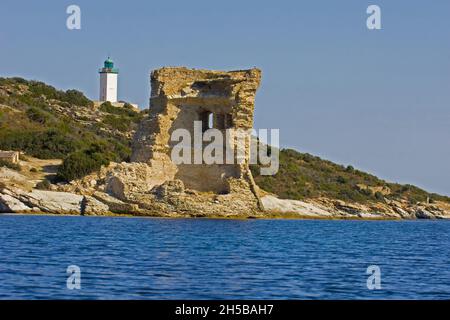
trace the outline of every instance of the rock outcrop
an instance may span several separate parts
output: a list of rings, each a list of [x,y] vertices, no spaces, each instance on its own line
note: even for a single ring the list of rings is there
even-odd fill
[[[7,189],[6,188],[0,189],[0,213],[44,213],[55,214],[78,215],[103,215],[113,213],[121,213],[132,214],[134,208],[136,212],[138,208],[132,205],[121,203],[120,200],[115,199],[105,194],[97,193],[93,196],[88,196],[65,192],[61,192],[41,190],[33,190],[29,192],[25,190],[11,187]]]
[[[0,191],[2,196],[0,201],[6,212],[9,208],[13,212],[26,212],[28,211],[67,214],[81,214],[81,204],[84,196],[70,193],[38,190],[32,190],[31,193],[21,189],[11,188],[8,189],[4,189]]]
[[[354,203],[347,203],[343,201],[323,198],[315,199],[311,199],[307,201],[302,201],[286,199],[280,199],[272,195],[264,195],[261,200],[267,213],[274,214],[281,217],[283,216],[303,218],[334,219],[450,219],[450,208],[445,203],[429,204],[420,203],[412,205],[406,202],[390,201],[384,204],[375,203],[366,205]]]
[[[8,191],[4,190],[0,191],[5,193],[0,193],[0,212],[7,213],[22,213],[37,212],[40,210],[37,208],[35,209],[28,206],[23,203],[18,199],[8,194]]]
[[[0,189],[0,213],[39,213],[85,215],[131,214],[136,215],[178,217],[184,216],[203,217],[223,216],[254,217],[273,217],[327,219],[450,219],[450,206],[443,203],[410,205],[396,201],[383,206],[379,204],[364,205],[323,198],[319,199],[304,201],[280,199],[272,195],[265,195],[260,198],[265,211],[249,213],[241,210],[246,201],[245,197],[239,198],[228,195],[211,195],[186,189],[180,180],[174,180],[155,187],[147,194],[140,194],[142,198],[136,197],[133,203],[124,202],[106,193],[99,191],[95,191],[90,195],[82,195],[73,193],[37,190],[28,191],[12,187]]]

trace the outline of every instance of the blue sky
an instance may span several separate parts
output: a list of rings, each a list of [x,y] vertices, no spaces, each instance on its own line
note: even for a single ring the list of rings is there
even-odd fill
[[[109,53],[119,69],[119,98],[148,106],[150,70],[167,65],[227,70],[257,67],[263,69],[263,82],[257,96],[255,122],[255,128],[280,128],[281,145],[308,152],[345,165],[350,164],[391,181],[416,184],[429,190],[450,195],[450,18],[450,0],[403,0],[391,1],[372,0],[244,1],[170,1],[20,1],[2,0],[0,4],[0,76],[20,76],[44,81],[62,89],[77,88],[96,100],[98,95],[98,69]],[[366,9],[369,4],[380,5],[382,12],[382,30],[370,31],[366,28]],[[71,3],[81,7],[81,30],[66,29],[66,9]]]

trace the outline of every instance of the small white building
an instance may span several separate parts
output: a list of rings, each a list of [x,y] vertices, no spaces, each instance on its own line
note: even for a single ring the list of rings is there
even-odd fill
[[[108,101],[113,103],[117,102],[118,77],[119,70],[114,67],[114,63],[109,57],[104,63],[104,67],[99,70],[100,76],[100,91],[99,100],[105,102],[103,101]]]

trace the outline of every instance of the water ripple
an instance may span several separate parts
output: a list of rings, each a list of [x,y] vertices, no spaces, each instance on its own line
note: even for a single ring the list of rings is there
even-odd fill
[[[450,299],[450,223],[443,221],[386,221],[382,222],[340,221],[251,220],[247,221],[174,219],[28,216],[0,216],[0,299],[402,299]],[[382,289],[373,291],[366,288],[366,267],[377,264],[382,270]],[[70,264],[81,267],[81,290],[66,289],[66,269]]]

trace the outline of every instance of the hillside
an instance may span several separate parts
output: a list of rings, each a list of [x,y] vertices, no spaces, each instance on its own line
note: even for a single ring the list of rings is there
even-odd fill
[[[289,149],[281,149],[280,154],[280,167],[278,173],[273,176],[261,176],[256,166],[251,168],[256,182],[265,191],[276,194],[281,198],[300,200],[314,199],[323,197],[364,204],[372,202],[383,202],[391,200],[405,200],[411,204],[422,202],[442,201],[450,203],[449,197],[427,192],[413,185],[403,185],[384,181],[370,174],[356,169],[351,166],[345,167],[306,153],[302,153]]]
[[[21,168],[14,165],[11,169],[21,172],[22,176],[39,184],[38,188],[51,189],[51,184],[79,179],[97,171],[111,162],[129,161],[131,138],[146,112],[134,110],[131,106],[117,108],[108,103],[97,106],[80,92],[75,90],[61,91],[41,82],[24,80],[20,78],[0,78],[0,150],[17,150],[25,153],[21,160],[25,165]],[[446,206],[450,203],[450,197],[433,194],[411,185],[402,185],[385,181],[349,166],[345,167],[311,155],[284,148],[280,153],[280,170],[275,176],[260,176],[256,165],[251,168],[257,185],[265,192],[277,195],[280,199],[289,199],[324,204],[332,210],[343,208],[347,211],[357,210],[385,212],[398,211],[395,206],[407,207],[411,212],[417,212],[417,208],[410,207],[421,203],[426,205],[436,203]],[[353,209],[349,204],[364,205],[363,209]],[[17,180],[10,171],[3,173]],[[51,159],[46,162],[38,159]],[[6,165],[0,162],[0,167]]]
[[[139,122],[142,118],[144,112],[137,112],[131,107],[117,108],[107,103],[97,107],[80,92],[75,90],[61,91],[41,82],[29,81],[19,78],[0,78],[0,150],[13,150],[22,151],[31,156],[43,159],[61,158],[66,159],[58,177],[65,181],[80,177],[112,161],[128,161],[130,154],[130,140]]]

